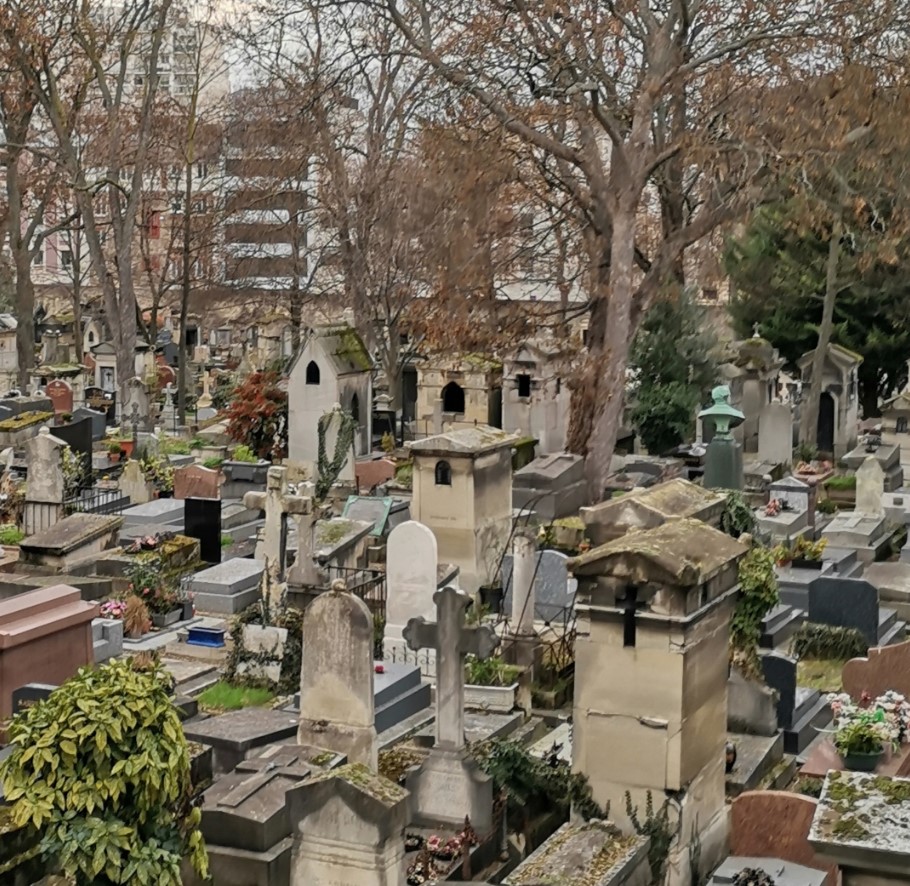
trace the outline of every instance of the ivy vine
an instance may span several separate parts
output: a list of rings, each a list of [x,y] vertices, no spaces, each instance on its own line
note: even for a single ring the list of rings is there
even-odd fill
[[[756,519],[753,511],[747,502],[742,492],[735,490],[729,490],[727,494],[723,510],[720,517],[720,527],[722,531],[734,538],[738,538],[745,533],[754,533],[756,525]]]
[[[731,623],[730,635],[731,659],[748,675],[760,676],[761,672],[758,651],[763,619],[780,600],[778,583],[775,571],[775,559],[773,551],[755,544],[739,563],[739,581],[741,591]]]
[[[633,806],[630,791],[625,791],[626,812],[636,833],[641,836],[646,836],[650,840],[648,858],[652,876],[652,883],[657,884],[663,883],[665,870],[673,842],[678,834],[680,826],[678,820],[675,825],[670,823],[670,801],[666,798],[659,809],[655,810],[651,791],[647,791],[644,820],[640,818],[638,808]]]
[[[318,449],[317,457],[318,477],[315,488],[317,500],[322,501],[336,481],[349,457],[358,423],[350,414],[342,410],[336,410],[320,416],[317,425]],[[330,462],[326,450],[326,440],[329,424],[337,416],[340,422],[333,456]]]

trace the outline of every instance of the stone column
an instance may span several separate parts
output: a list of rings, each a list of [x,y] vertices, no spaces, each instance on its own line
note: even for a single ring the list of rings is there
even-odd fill
[[[537,559],[536,541],[526,534],[516,534],[513,540],[512,550],[513,554],[511,625],[513,634],[520,636],[528,636],[534,634],[534,616],[535,604],[534,583]]]

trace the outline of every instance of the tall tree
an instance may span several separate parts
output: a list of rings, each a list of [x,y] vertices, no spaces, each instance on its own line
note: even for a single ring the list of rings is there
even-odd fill
[[[0,11],[0,27],[7,52],[50,124],[58,161],[66,173],[83,226],[86,246],[103,296],[106,320],[116,353],[118,380],[123,393],[134,370],[137,329],[137,307],[133,257],[136,227],[143,194],[159,79],[159,60],[173,0],[146,0],[100,7],[77,0],[11,0]]]
[[[529,3],[525,0],[456,0],[442,5],[425,0],[372,0],[373,9],[395,22],[414,54],[429,64],[439,78],[472,103],[476,118],[486,125],[492,120],[517,139],[551,184],[566,195],[566,209],[586,235],[589,309],[588,354],[574,390],[570,446],[586,456],[589,478],[600,487],[607,475],[621,415],[629,346],[644,315],[665,285],[680,282],[683,251],[754,200],[768,165],[767,142],[759,132],[763,114],[743,113],[743,107],[758,104],[771,83],[788,81],[797,65],[825,66],[830,43],[857,33],[857,4],[837,3],[818,9],[808,5],[767,0],[741,5],[712,0]],[[875,12],[900,8],[886,1]]]

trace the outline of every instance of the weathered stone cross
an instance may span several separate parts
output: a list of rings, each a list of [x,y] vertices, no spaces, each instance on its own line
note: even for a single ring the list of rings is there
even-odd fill
[[[262,540],[262,557],[271,576],[277,582],[284,581],[287,555],[287,525],[288,515],[309,515],[312,511],[312,498],[308,496],[292,495],[288,492],[287,467],[273,466],[268,469],[266,488],[265,492],[247,492],[244,496],[244,505],[248,508],[266,511]]]
[[[467,594],[452,587],[448,587],[435,593],[433,598],[437,608],[437,623],[427,622],[424,617],[411,618],[403,631],[403,636],[411,650],[415,651],[431,648],[437,651],[436,673],[436,747],[443,750],[458,751],[465,747],[464,713],[465,705],[464,668],[466,655],[472,654],[481,659],[489,658],[500,643],[500,639],[491,626],[466,627],[465,622],[465,611],[471,600]]]

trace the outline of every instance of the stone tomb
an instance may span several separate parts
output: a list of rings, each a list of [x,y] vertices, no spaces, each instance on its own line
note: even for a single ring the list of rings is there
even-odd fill
[[[319,745],[346,756],[350,762],[363,764],[373,771],[378,767],[374,710],[373,617],[368,607],[361,599],[347,592],[335,589],[316,598],[306,609],[303,624],[303,642],[298,743]]]
[[[307,884],[334,884],[356,886],[400,886],[404,883],[405,867],[404,832],[410,817],[408,793],[393,782],[372,772],[361,763],[341,767],[309,780],[289,791],[287,797],[294,844],[292,855],[290,883],[299,886]]]
[[[83,601],[78,590],[65,584],[26,592],[0,602],[0,723],[12,715],[12,692],[25,684],[36,682],[59,685],[74,675],[78,668],[93,662],[92,621],[98,614],[98,604]]]
[[[116,546],[122,521],[121,517],[82,513],[77,513],[65,518],[49,528],[40,531],[23,540],[20,545],[19,569],[27,572],[64,573],[83,563],[97,559],[102,552]]]
[[[882,470],[883,478],[883,491],[892,492],[900,488],[903,484],[903,471],[900,458],[900,447],[896,445],[886,444],[875,447],[871,452],[865,445],[858,446],[846,454],[843,459],[849,469],[857,472],[863,463],[872,456]]]
[[[724,494],[703,488],[680,478],[676,478],[639,492],[635,492],[583,509],[581,513],[587,535],[595,545],[604,544],[622,536],[631,529],[652,529],[672,520],[689,518],[699,520],[713,526],[718,524],[727,498]]]
[[[724,749],[727,738],[728,626],[738,592],[738,561],[746,552],[745,546],[702,522],[686,518],[620,538],[571,560],[568,565],[578,581],[575,693],[573,703],[573,767],[588,777],[596,802],[610,805],[617,825],[630,828],[623,800],[629,790],[633,804],[642,807],[650,790],[654,795],[674,791],[680,823],[679,838],[670,851],[669,882],[684,882],[690,842],[698,839],[706,865],[718,864],[724,854],[726,837]],[[602,680],[607,673],[623,674],[623,680]]]
[[[777,720],[784,737],[784,751],[789,754],[801,754],[818,735],[817,729],[827,725],[831,719],[830,707],[819,691],[797,686],[797,661],[783,653],[771,652],[761,656],[762,672],[767,685],[777,693]]]
[[[291,825],[286,798],[287,791],[313,775],[339,763],[339,759],[319,748],[275,744],[270,745],[238,764],[234,771],[217,779],[203,796],[201,828],[209,856],[212,876],[216,884],[261,884],[269,886],[290,883]]]
[[[883,646],[902,641],[906,632],[906,623],[897,619],[894,609],[880,609],[878,591],[870,582],[860,579],[838,578],[825,575],[817,578],[810,584],[809,595],[808,618],[810,622],[855,629],[862,633],[870,646]]]
[[[733,802],[731,808],[730,849],[733,856],[784,861],[820,872],[826,886],[836,886],[839,878],[836,866],[824,863],[816,854],[809,841],[809,834],[818,803],[814,798],[787,791],[756,791],[744,793]],[[806,886],[818,881],[806,879],[797,882]],[[749,867],[762,867],[769,873],[773,872],[763,864],[754,864]]]
[[[172,531],[176,531],[183,527],[184,507],[183,502],[170,498],[159,498],[124,510],[122,515],[124,527],[154,525],[173,526]]]
[[[265,566],[261,561],[249,559],[231,559],[194,574],[188,587],[194,596],[194,601],[197,611],[228,615],[238,613],[257,601],[260,596],[260,586]]]
[[[184,723],[184,732],[188,740],[197,741],[212,747],[214,752],[213,763],[215,774],[228,773],[263,746],[292,738],[297,731],[297,718],[289,712],[271,709],[247,708],[229,712],[204,720]]]
[[[830,546],[854,550],[864,563],[872,563],[882,555],[890,543],[890,534],[884,518],[882,505],[882,515],[863,514],[858,512],[842,512],[837,514],[823,531],[822,535]]]
[[[910,822],[910,803],[893,801],[893,797],[910,792],[910,780],[889,778],[856,772],[827,772],[808,840],[822,861],[839,866],[843,886],[884,886],[906,882],[910,863],[910,845],[906,837]]]
[[[584,458],[566,453],[560,453],[536,458],[513,475],[512,492],[512,503],[514,509],[535,513],[541,522],[550,522],[556,519],[577,514],[580,508],[588,503],[587,483],[584,474]]]

